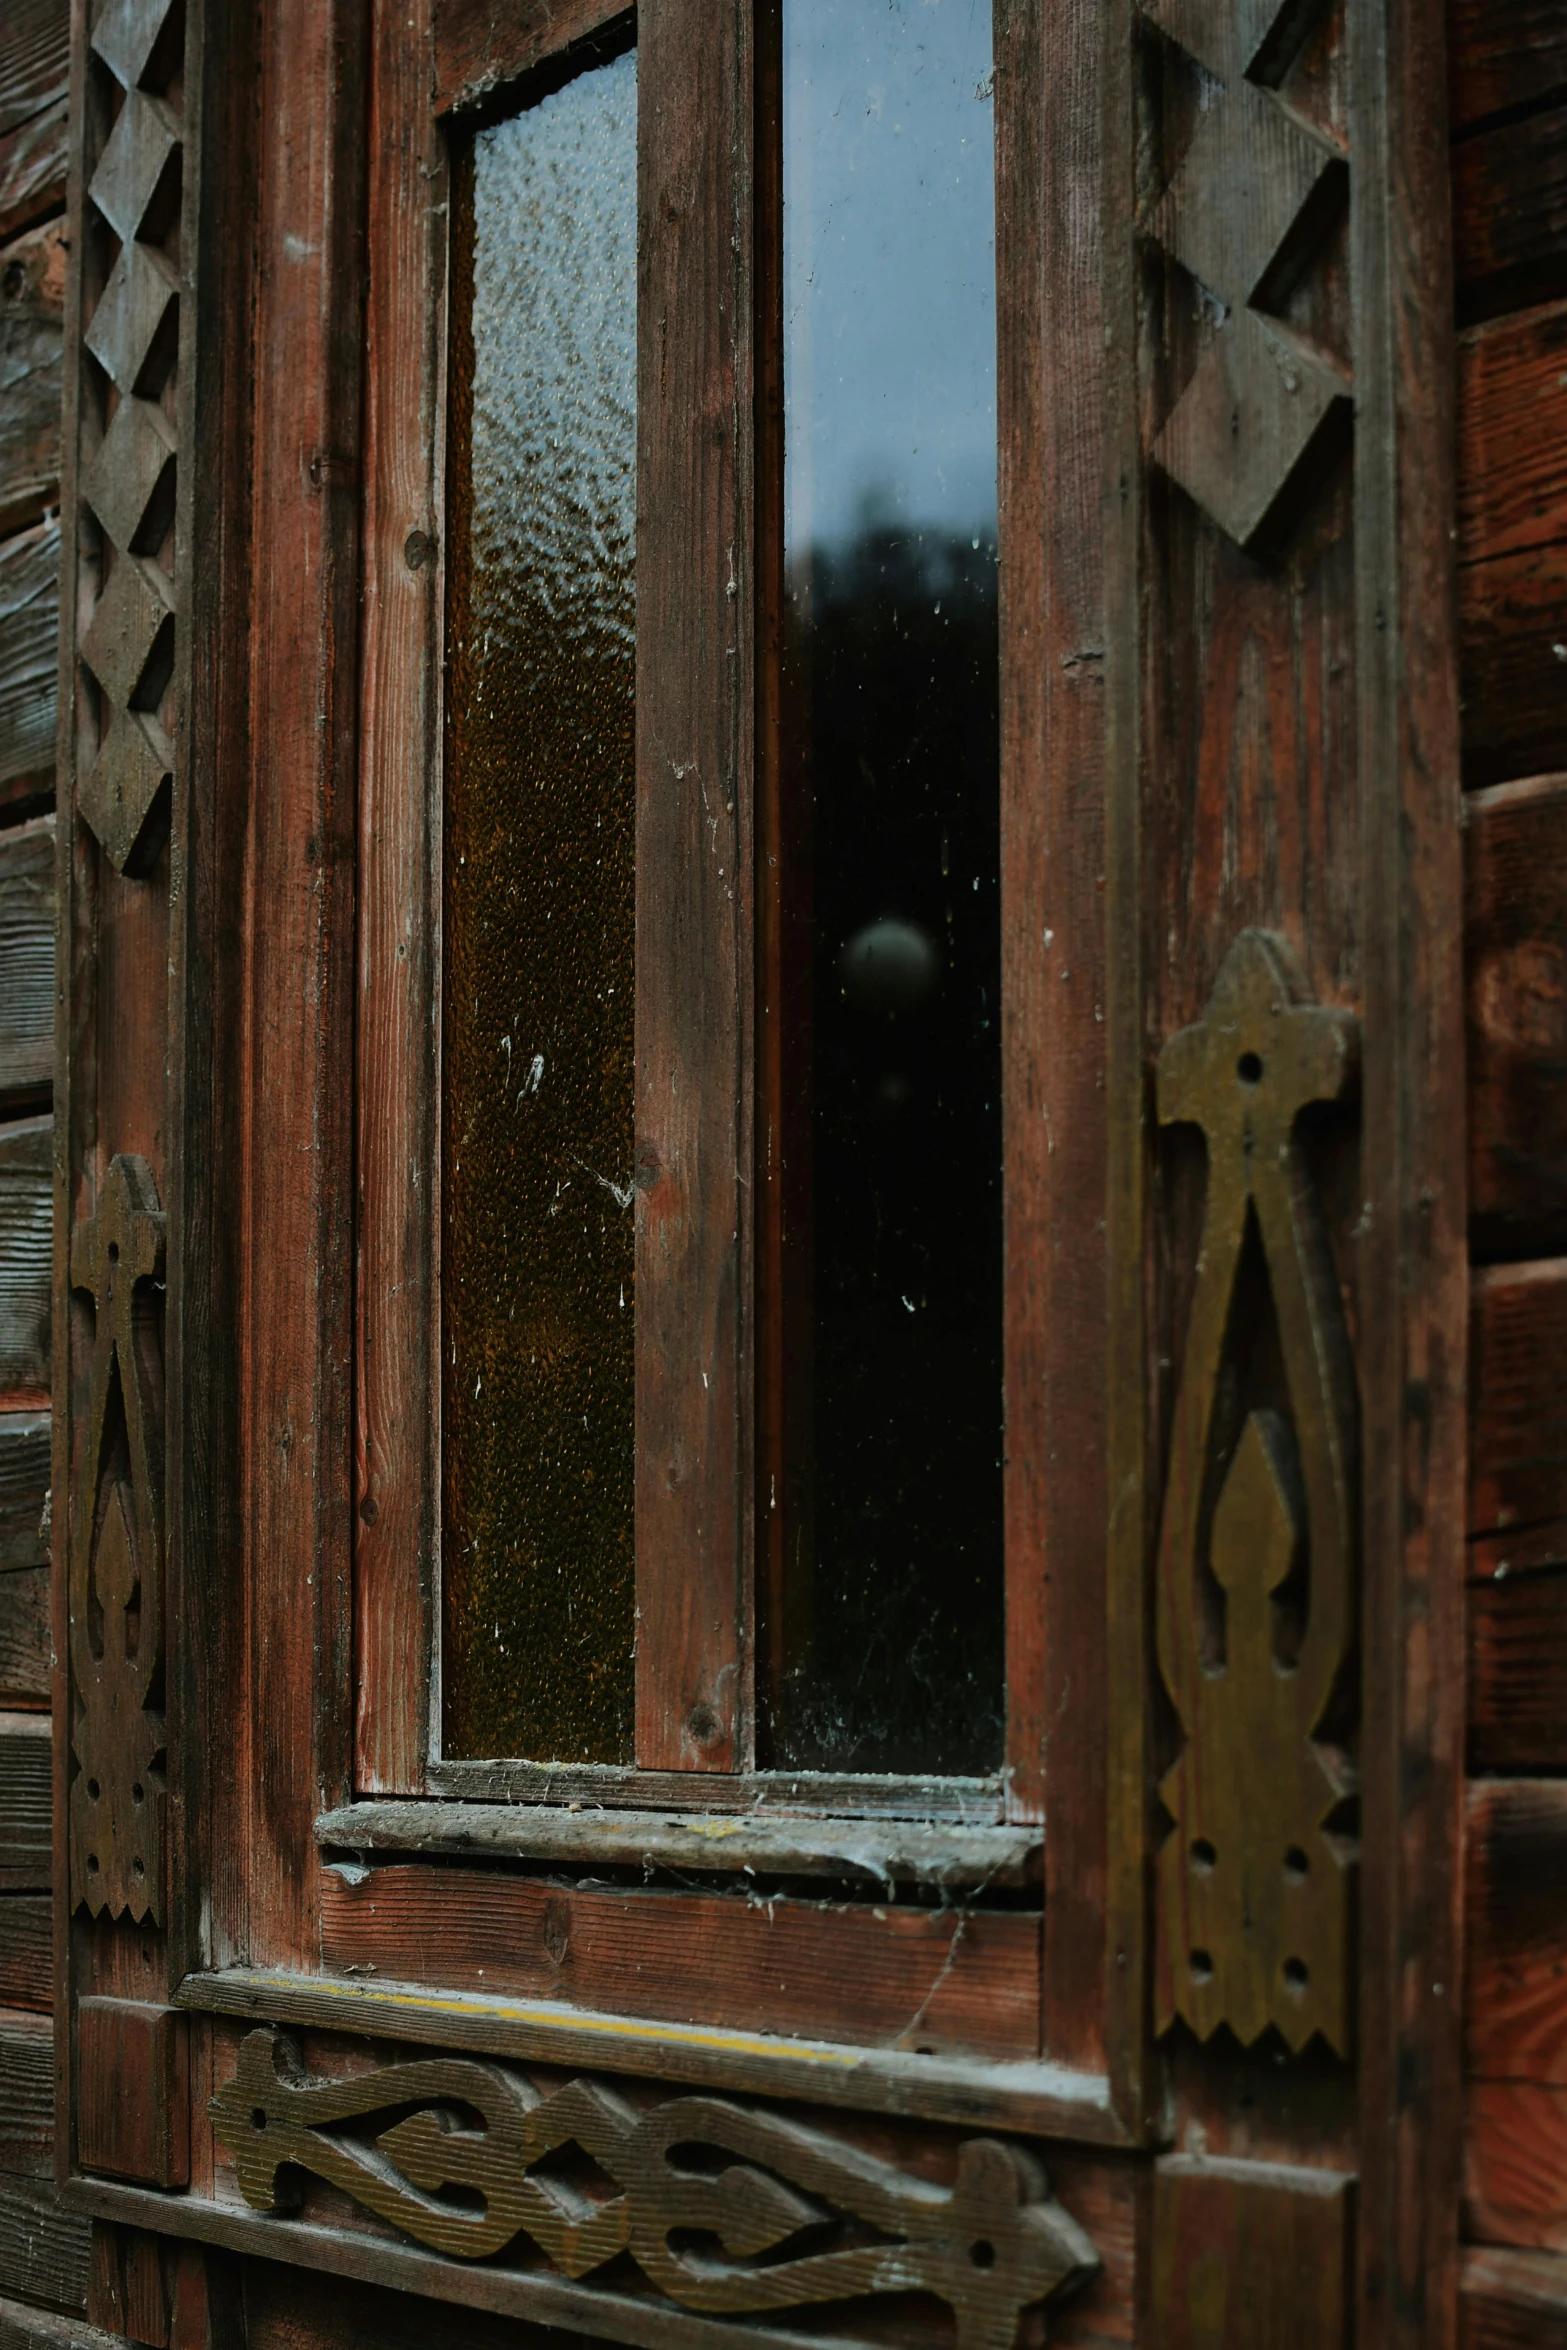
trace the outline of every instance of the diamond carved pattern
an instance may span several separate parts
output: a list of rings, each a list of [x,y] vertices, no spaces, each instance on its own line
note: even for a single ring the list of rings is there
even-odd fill
[[[1282,0],[1150,0],[1144,13],[1221,83],[1164,194],[1147,222],[1148,231],[1222,306],[1226,316],[1154,445],[1155,460],[1232,539],[1249,547],[1261,536],[1300,464],[1350,390],[1346,377],[1332,361],[1266,312],[1273,287],[1309,256],[1341,156],[1293,116],[1263,82],[1278,62],[1283,38],[1298,14]]]
[[[108,397],[99,405],[84,382],[83,413],[89,421],[80,474],[81,494],[107,540],[99,598],[79,644],[80,660],[98,695],[98,746],[77,791],[77,809],[117,871],[135,875],[152,870],[167,830],[173,750],[155,707],[171,669],[170,640],[176,625],[176,580],[165,566],[178,452],[171,393],[178,362],[179,274],[162,246],[174,225],[179,198],[182,128],[167,94],[181,66],[177,0],[105,0],[89,42],[94,57],[120,87],[120,107],[89,176],[89,231],[110,267],[84,335],[84,347],[109,381]],[[90,445],[96,419],[102,435]]]

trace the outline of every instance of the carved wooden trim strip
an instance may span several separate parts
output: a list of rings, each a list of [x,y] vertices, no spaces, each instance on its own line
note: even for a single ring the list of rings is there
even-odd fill
[[[1144,0],[1143,12],[1218,84],[1206,92],[1196,131],[1146,224],[1147,233],[1187,269],[1209,295],[1217,313],[1212,339],[1154,443],[1155,460],[1232,539],[1249,547],[1264,530],[1283,492],[1330,417],[1348,411],[1348,369],[1283,320],[1284,300],[1314,256],[1342,199],[1346,157],[1321,130],[1285,106],[1271,86],[1295,56],[1316,12],[1280,0]]]
[[[245,2037],[235,2075],[213,2098],[208,2111],[250,2205],[269,2212],[290,2209],[290,2169],[311,2171],[420,2242],[460,2259],[488,2259],[524,2235],[572,2280],[586,2277],[627,2251],[656,2290],[687,2311],[717,2317],[920,2292],[943,2300],[955,2314],[957,2350],[1011,2350],[1024,2312],[1082,2283],[1099,2265],[1087,2235],[1053,2198],[1041,2165],[1017,2146],[977,2137],[960,2145],[955,2185],[938,2187],[769,2109],[718,2097],[680,2096],[640,2108],[611,2084],[584,2075],[548,2090],[501,2066],[455,2057],[393,2063],[340,2080],[311,2077],[287,2035],[264,2028]],[[565,2170],[542,2167],[564,2149],[577,2149],[599,2173],[596,2194]],[[388,2127],[358,2137],[342,2125],[396,2114]]]
[[[163,1523],[163,1379],[159,1306],[154,1286],[163,1275],[166,1230],[153,1178],[143,1159],[121,1155],[112,1160],[94,1216],[72,1233],[70,1285],[91,1297],[94,1313],[92,1367],[70,1533],[69,1588],[73,1768],[69,1799],[72,1902],[91,1911],[161,1924],[164,1910]]]
[[[90,35],[84,133],[84,269],[88,294],[97,287],[78,353],[82,524],[88,539],[97,535],[96,590],[78,645],[87,709],[79,738],[77,808],[114,868],[133,875],[150,871],[167,836],[174,762],[169,703],[178,597],[174,542],[177,388],[183,295],[178,246],[183,137],[180,107],[184,13],[174,0],[106,0]],[[87,578],[95,567],[85,546]]]
[[[1158,1061],[1159,1120],[1198,1123],[1208,1139],[1207,1196],[1198,1274],[1180,1375],[1160,1531],[1157,1590],[1158,1662],[1186,1739],[1159,1792],[1174,1825],[1158,1857],[1157,2028],[1183,2017],[1204,2040],[1223,2022],[1248,2046],[1271,2025],[1298,2051],[1315,2032],[1347,2054],[1351,2019],[1348,1876],[1354,1841],[1331,1827],[1354,1782],[1341,1755],[1321,1734],[1354,1634],[1356,1400],[1352,1362],[1332,1254],[1296,1125],[1306,1105],[1341,1099],[1357,1073],[1356,1021],[1348,1013],[1310,1003],[1299,965],[1283,939],[1247,930],[1228,953],[1203,1021],[1169,1038]],[[1256,1274],[1242,1318],[1249,1348],[1271,1303],[1283,1373],[1260,1402],[1234,1327],[1248,1252]]]

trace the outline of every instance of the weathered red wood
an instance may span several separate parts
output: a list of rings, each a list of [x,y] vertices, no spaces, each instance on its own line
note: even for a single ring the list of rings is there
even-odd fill
[[[1564,714],[1562,645],[1567,624],[1567,541],[1551,539],[1496,559],[1464,565],[1459,577],[1461,615],[1460,654],[1466,783],[1501,782],[1567,766],[1567,718]]]
[[[48,2013],[52,2006],[52,1902],[48,1894],[13,1894],[0,1897],[0,2001],[8,2008]]]
[[[1472,2082],[1467,2096],[1463,2212],[1464,2232],[1471,2240],[1567,2253],[1567,2086],[1510,2080]]]
[[[1470,2246],[1462,2255],[1460,2278],[1460,2340],[1463,2350],[1563,2350],[1567,2343],[1567,2262],[1557,2256]]]
[[[83,1998],[77,2004],[78,2086],[76,2113],[77,2159],[83,2169],[95,2170],[160,2188],[184,2187],[189,2181],[188,2019],[162,2006],[118,1998]]]
[[[439,1314],[434,1308],[435,1219],[439,1210],[437,912],[439,904],[441,531],[434,471],[443,405],[437,373],[446,223],[444,149],[428,109],[432,33],[426,4],[376,10],[368,143],[385,165],[371,176],[364,473],[366,483],[359,858],[359,1008],[356,1073],[358,1192],[355,1622],[356,1784],[371,1790],[417,1791],[428,1752],[439,1461]]]
[[[1567,777],[1551,776],[1470,793],[1465,848],[1465,936],[1471,1245],[1477,1255],[1544,1256],[1567,1246],[1567,1110],[1559,1075],[1567,1054]]]
[[[1456,133],[1514,106],[1535,104],[1567,83],[1567,14],[1560,0],[1448,0],[1447,16],[1451,129]]]
[[[1476,318],[1542,301],[1561,291],[1567,276],[1567,107],[1559,104],[1460,141],[1452,152],[1453,257],[1460,317]]]
[[[627,0],[518,0],[518,4],[501,7],[493,0],[436,0],[434,30],[434,101],[436,112],[483,102],[507,83],[627,12]]]
[[[1459,561],[1468,565],[1567,536],[1567,317],[1567,303],[1553,303],[1469,329],[1459,340],[1457,516]]]
[[[652,1768],[730,1771],[752,1754],[750,1621],[753,1503],[751,1334],[753,605],[753,294],[748,222],[754,128],[753,52],[745,13],[672,0],[642,20],[638,53],[639,218],[652,225],[639,250],[636,1069],[637,1763]]]
[[[1466,2063],[1473,2079],[1544,2082],[1567,2088],[1567,1975],[1564,1971],[1562,1921],[1567,1912],[1567,1782],[1547,1780],[1479,1781],[1469,1788],[1467,1827]]]
[[[7,2012],[0,2013],[0,2172],[11,2176],[49,2179],[53,2171],[55,2124],[52,2026],[45,2016]]]
[[[1044,2049],[1052,2059],[1095,2070],[1105,2063],[1106,1622],[1102,1590],[1107,1275],[1101,1214],[1106,1140],[1104,1062],[1103,600],[1100,498],[1103,347],[1095,218],[1097,31],[1084,13],[1027,5],[1005,16],[997,56],[998,312],[1002,677],[1003,1106],[1006,1161],[1006,1504],[1009,1800],[1019,1817],[1047,1818]],[[1052,1734],[1068,1709],[1085,1734],[1064,1742]]]
[[[1547,1540],[1560,1562],[1552,1567],[1515,1567],[1509,1558],[1497,1562],[1504,1572],[1470,1584],[1468,1598],[1469,1649],[1468,1764],[1472,1772],[1567,1771],[1567,1527],[1553,1526]],[[1502,1537],[1508,1551],[1521,1547]]]
[[[1039,1920],[1031,1915],[576,1888],[475,1872],[394,1865],[374,1870],[358,1884],[329,1868],[323,1880],[321,1957],[336,1972],[373,1967],[381,1977],[457,1989],[556,2000],[604,2012],[858,2042],[1017,2057],[1035,2052],[1039,1993]]]
[[[318,1802],[344,1793],[352,1719],[348,1692],[351,1529],[353,863],[355,834],[364,169],[363,19],[351,0],[289,0],[264,15],[254,87],[260,134],[256,347],[268,360],[253,376],[253,493],[257,525],[250,607],[250,761],[243,917],[247,954],[233,1224],[239,1236],[241,1554],[229,1567],[246,1589],[246,1675],[232,1779],[246,1864],[244,1920],[222,1918],[217,1934],[286,1964],[316,1942],[312,1821]]]
[[[1542,1524],[1567,1517],[1567,1260],[1483,1268],[1474,1278],[1471,1321],[1468,1525],[1471,1535]]]

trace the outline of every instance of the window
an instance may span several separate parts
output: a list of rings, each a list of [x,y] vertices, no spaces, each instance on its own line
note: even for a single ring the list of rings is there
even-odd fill
[[[486,69],[438,29],[431,224],[374,257],[371,340],[424,354],[379,412],[383,563],[367,658],[361,932],[360,1520],[356,1583],[359,1784],[364,1792],[544,1795],[583,1780],[613,1801],[715,1800],[720,1776],[834,1809],[895,1801],[900,1780],[995,1819],[1007,1760],[1003,1512],[1002,776],[994,95],[989,17],[961,0],[878,9],[766,0],[677,71],[659,6],[635,16],[586,5],[487,34]]]

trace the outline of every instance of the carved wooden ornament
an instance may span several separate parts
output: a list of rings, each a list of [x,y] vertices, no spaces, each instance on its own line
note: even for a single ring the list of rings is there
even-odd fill
[[[1348,1840],[1328,1832],[1329,1817],[1351,1789],[1343,1759],[1316,1737],[1353,1640],[1356,1399],[1334,1261],[1295,1124],[1306,1104],[1341,1098],[1356,1071],[1356,1027],[1350,1014],[1310,1004],[1298,965],[1283,939],[1246,931],[1225,960],[1204,1020],[1168,1040],[1158,1067],[1160,1121],[1200,1124],[1208,1143],[1207,1193],[1200,1259],[1173,1421],[1157,1570],[1158,1659],[1185,1741],[1159,1792],[1175,1826],[1158,1857],[1157,2020],[1161,2031],[1181,2016],[1203,2040],[1224,2023],[1247,2046],[1272,2025],[1296,2051],[1316,2032],[1343,2054],[1350,2044]],[[1276,1323],[1289,1409],[1229,1407],[1240,1432],[1224,1459],[1215,1456],[1221,1384],[1240,1375],[1238,1285],[1247,1249],[1259,1253]]]
[[[937,2186],[756,2105],[685,2095],[640,2110],[605,2082],[580,2077],[545,2093],[522,2076],[492,2064],[451,2057],[392,2064],[343,2080],[311,2079],[286,2035],[260,2028],[242,2042],[236,2074],[213,2098],[208,2112],[250,2204],[270,2212],[288,2207],[288,2166],[313,2172],[421,2242],[457,2258],[486,2259],[524,2234],[570,2279],[583,2278],[627,2251],[659,2292],[689,2311],[718,2316],[919,2292],[940,2297],[954,2312],[958,2350],[1011,2350],[1023,2312],[1087,2278],[1099,2264],[1085,2233],[1052,2198],[1041,2166],[1013,2145],[979,2138],[961,2145],[955,2186]],[[575,2147],[602,2175],[598,2196],[560,2170],[537,2167]],[[400,2109],[402,2117],[370,2139],[345,2133],[343,2123]],[[628,2338],[634,2339],[638,2301],[627,2295]]]
[[[1344,156],[1282,104],[1269,85],[1297,49],[1305,12],[1289,0],[1145,0],[1144,13],[1222,85],[1206,104],[1190,144],[1147,225],[1149,234],[1187,268],[1222,308],[1217,332],[1154,445],[1156,461],[1231,538],[1249,546],[1264,529],[1283,491],[1334,410],[1346,403],[1351,386],[1337,365],[1269,312],[1298,275],[1320,238],[1334,179],[1343,175]]]
[[[92,1912],[162,1923],[164,1895],[163,1546],[163,1382],[157,1284],[164,1273],[165,1223],[150,1170],[141,1158],[117,1155],[111,1163],[93,1218],[72,1233],[71,1284],[92,1297],[95,1319],[90,1387],[70,1535],[69,1588],[73,1774],[69,1791],[72,1899]]]
[[[179,211],[183,131],[180,119],[163,93],[177,89],[181,64],[180,13],[172,0],[106,0],[89,37],[95,72],[104,69],[119,106],[100,153],[88,156],[92,244],[115,255],[82,338],[110,388],[103,402],[84,396],[80,490],[102,533],[100,590],[78,650],[97,692],[97,749],[77,788],[78,810],[116,870],[138,875],[151,869],[166,837],[174,752],[160,715],[172,665],[177,587],[169,556],[177,440],[173,416],[181,280],[164,247]]]

